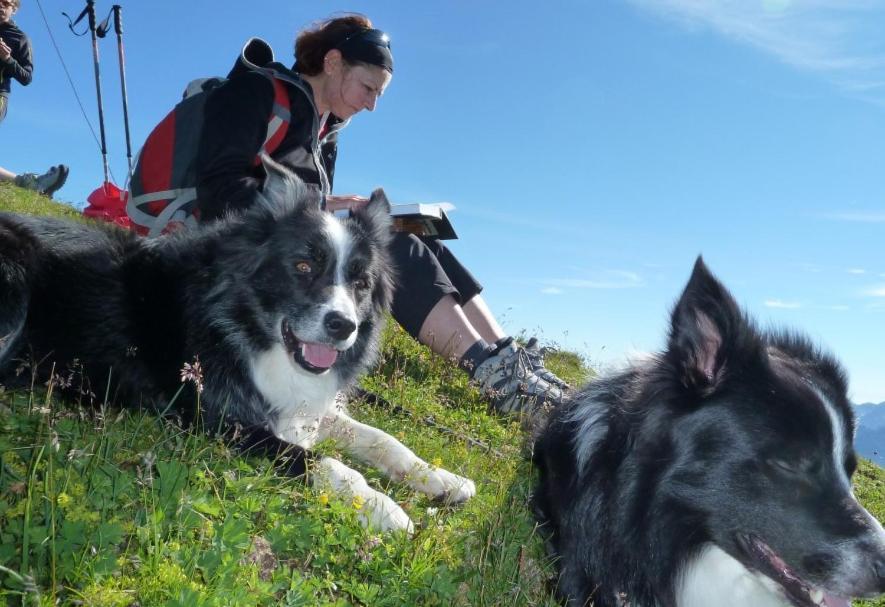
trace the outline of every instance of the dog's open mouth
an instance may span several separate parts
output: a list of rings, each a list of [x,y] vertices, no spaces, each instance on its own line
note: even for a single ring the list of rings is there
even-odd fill
[[[287,321],[283,319],[282,326],[282,335],[286,349],[291,353],[295,361],[303,368],[309,372],[319,374],[325,372],[336,362],[338,355],[338,350],[327,344],[300,341],[291,329]]]
[[[849,599],[833,595],[813,586],[805,581],[776,554],[765,542],[753,535],[742,535],[738,535],[738,541],[754,568],[773,580],[782,587],[787,598],[797,607],[850,607],[851,603]]]

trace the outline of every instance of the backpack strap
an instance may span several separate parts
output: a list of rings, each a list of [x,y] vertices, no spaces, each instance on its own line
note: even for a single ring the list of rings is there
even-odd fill
[[[267,70],[274,88],[274,102],[268,122],[268,127],[266,136],[260,152],[270,155],[277,149],[284,139],[291,121],[290,102],[289,94],[284,81],[279,78],[273,70]],[[254,165],[260,165],[260,154],[254,159]]]
[[[184,98],[151,133],[138,156],[126,206],[126,211],[136,231],[149,236],[156,236],[178,227],[193,227],[197,222],[195,203],[197,197],[196,182],[193,166],[198,146],[207,95],[224,82],[223,78],[193,80],[185,91]],[[271,67],[249,66],[253,71],[257,71],[269,79],[274,88],[274,98],[263,144],[253,160],[254,167],[260,165],[262,152],[271,156],[284,140],[291,122],[290,97],[287,83],[298,84],[292,77]]]

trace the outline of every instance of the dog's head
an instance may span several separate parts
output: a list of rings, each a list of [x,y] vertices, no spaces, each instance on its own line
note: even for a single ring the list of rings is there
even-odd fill
[[[791,602],[800,607],[848,605],[847,596],[872,596],[885,590],[885,533],[879,523],[855,499],[850,481],[858,462],[853,447],[854,419],[846,394],[846,378],[836,361],[796,334],[759,332],[740,310],[730,294],[698,259],[689,283],[673,311],[668,347],[661,362],[675,397],[671,402],[682,403],[669,441],[674,457],[671,472],[677,500],[697,515],[695,520],[705,527],[710,539],[752,571],[764,575]]]
[[[382,189],[376,190],[367,205],[347,219],[340,219],[322,210],[320,194],[304,185],[293,173],[266,157],[264,163],[267,177],[258,203],[243,217],[238,238],[227,247],[235,252],[232,271],[238,273],[248,284],[248,294],[260,310],[261,348],[269,347],[268,341],[283,344],[298,367],[310,373],[321,374],[333,369],[350,378],[371,362],[384,312],[389,306],[392,292],[392,270],[388,252],[391,224],[388,202]]]

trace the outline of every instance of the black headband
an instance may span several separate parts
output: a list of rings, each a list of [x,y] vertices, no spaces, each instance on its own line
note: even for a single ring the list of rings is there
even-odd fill
[[[364,29],[350,34],[334,47],[340,51],[344,60],[350,63],[361,62],[381,67],[391,73],[393,72],[393,59],[390,48],[390,37],[381,30],[373,29]]]

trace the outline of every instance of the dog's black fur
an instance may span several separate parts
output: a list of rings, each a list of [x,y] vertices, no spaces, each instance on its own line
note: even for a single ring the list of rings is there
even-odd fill
[[[699,259],[684,293],[673,310],[667,351],[616,374],[593,382],[555,413],[536,444],[535,460],[541,476],[534,503],[558,560],[559,592],[569,605],[713,607],[717,605],[752,607],[769,606],[847,605],[846,596],[872,596],[885,590],[885,535],[880,524],[854,500],[849,482],[857,464],[853,446],[854,417],[846,393],[846,377],[837,362],[798,334],[758,331]]]
[[[278,413],[250,377],[256,355],[284,341],[279,331],[281,318],[298,334],[324,322],[316,318],[334,281],[336,254],[322,234],[329,216],[320,209],[320,197],[275,163],[266,159],[268,178],[263,194],[251,209],[194,231],[178,232],[151,241],[109,225],[0,213],[0,383],[32,382],[32,372],[43,383],[54,373],[61,389],[73,377],[69,391],[98,395],[101,401],[108,390],[116,403],[127,406],[146,404],[162,411],[172,402],[185,420],[194,420],[195,382],[182,383],[179,370],[199,359],[204,389],[199,402],[205,428],[224,432],[236,425],[246,428],[246,446],[260,445],[269,452],[289,447],[269,432]],[[348,387],[374,360],[383,317],[392,296],[392,271],[387,249],[390,236],[389,204],[379,189],[365,209],[342,221],[352,240],[345,286],[354,303],[357,336],[352,346],[340,352],[330,371],[339,390]],[[298,271],[299,262],[308,262],[315,270],[308,275]],[[312,339],[337,344],[334,334]]]

